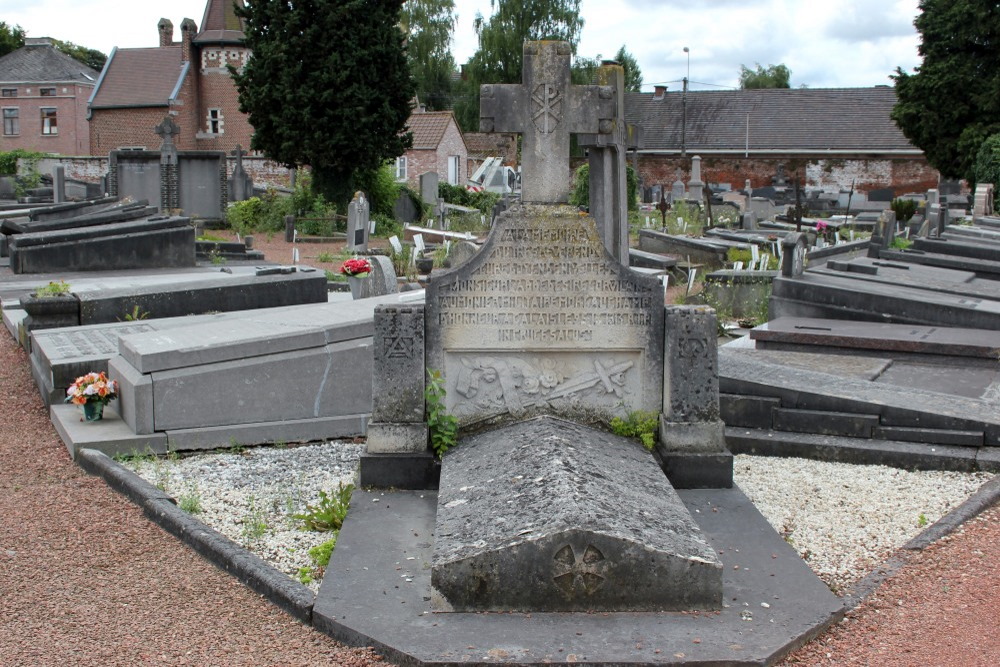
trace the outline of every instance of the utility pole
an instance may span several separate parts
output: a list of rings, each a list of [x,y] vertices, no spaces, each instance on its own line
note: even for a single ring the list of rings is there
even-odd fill
[[[682,135],[681,156],[686,158],[686,117],[687,95],[690,72],[690,49],[686,46],[682,49],[687,55],[687,75],[683,80],[682,105]]]

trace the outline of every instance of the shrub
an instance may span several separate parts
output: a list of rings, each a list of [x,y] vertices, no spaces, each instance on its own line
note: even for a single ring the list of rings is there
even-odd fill
[[[370,203],[370,213],[372,217],[379,215],[392,218],[394,206],[400,192],[401,185],[396,182],[392,163],[388,162],[375,171],[361,174],[356,177],[356,189],[364,192]]]
[[[576,170],[569,199],[570,204],[576,206],[589,207],[589,164],[584,164]],[[638,211],[638,177],[634,169],[630,166],[626,166],[626,193],[629,211]]]
[[[992,183],[1000,190],[1000,134],[993,134],[983,142],[977,154],[974,166],[974,173],[976,184],[985,183]],[[994,212],[1000,212],[1000,197],[994,197]]]
[[[488,191],[476,192],[470,191],[463,187],[439,182],[438,191],[439,197],[448,203],[461,206],[478,209],[484,215],[491,216],[493,208],[500,199],[500,194]]]
[[[904,222],[913,217],[917,209],[917,202],[912,200],[899,199],[895,199],[891,201],[890,207],[894,212],[898,221]]]

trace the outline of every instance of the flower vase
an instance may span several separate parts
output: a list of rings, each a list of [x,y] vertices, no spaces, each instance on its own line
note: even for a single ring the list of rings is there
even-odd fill
[[[363,284],[369,274],[366,273],[364,274],[360,274],[353,276],[348,276],[347,279],[351,291],[352,297],[355,300],[363,298]]]
[[[91,402],[83,403],[84,420],[88,422],[98,421],[103,419],[103,413],[106,404],[101,401],[95,401]]]

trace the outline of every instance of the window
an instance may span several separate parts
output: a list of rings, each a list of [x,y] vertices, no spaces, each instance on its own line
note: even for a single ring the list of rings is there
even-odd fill
[[[3,111],[3,135],[19,135],[19,109],[15,108],[5,108]]]
[[[17,92],[18,92],[17,88],[2,88],[2,97],[7,98],[12,98],[17,97]]]
[[[405,181],[407,178],[407,160],[406,156],[401,156],[396,158],[395,165],[395,177],[397,181]]]
[[[460,176],[460,156],[448,156],[448,183],[452,185],[458,185]]]
[[[40,96],[56,96],[56,88],[40,88]]]
[[[54,108],[41,108],[41,135],[54,135],[58,134],[57,121],[57,110]]]
[[[213,134],[219,134],[223,133],[223,117],[221,108],[212,108],[208,110],[208,133]]]

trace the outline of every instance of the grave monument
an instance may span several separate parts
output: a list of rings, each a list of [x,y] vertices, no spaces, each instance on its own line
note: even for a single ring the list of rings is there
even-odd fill
[[[733,461],[723,445],[718,410],[714,313],[707,309],[663,308],[663,288],[656,278],[635,273],[608,251],[595,220],[564,204],[569,186],[568,151],[570,133],[610,134],[619,120],[611,87],[569,85],[569,46],[560,42],[525,43],[523,86],[483,86],[483,129],[523,132],[524,201],[499,216],[483,248],[467,262],[434,278],[427,290],[426,306],[385,307],[376,311],[374,345],[374,407],[360,485],[425,489],[435,469],[424,418],[425,370],[437,376],[445,390],[443,407],[458,420],[458,447],[442,457],[431,580],[435,608],[445,611],[645,611],[720,608],[722,589],[721,563],[672,487],[730,487]],[[614,436],[599,427],[641,411],[660,422],[659,461],[636,441]],[[517,517],[502,509],[515,502]]]

